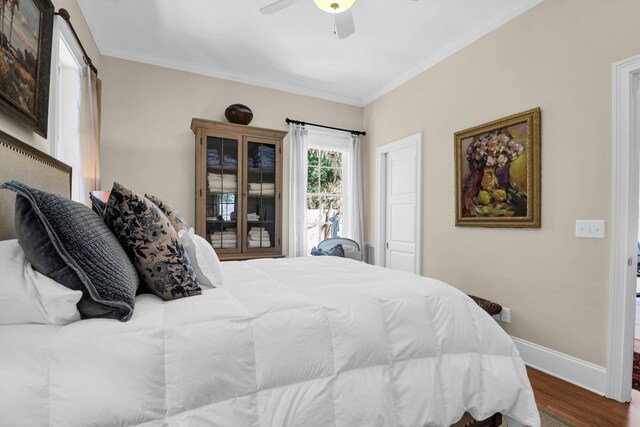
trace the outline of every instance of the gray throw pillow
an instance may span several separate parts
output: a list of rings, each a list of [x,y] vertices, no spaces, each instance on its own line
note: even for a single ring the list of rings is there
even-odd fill
[[[148,290],[165,300],[169,300],[201,294],[201,290],[191,263],[174,227],[169,220],[156,205],[146,198],[138,195],[118,183],[114,183],[106,208],[105,221],[129,256],[139,274],[143,284]]]
[[[133,312],[136,292],[139,280],[135,269],[115,237],[101,219],[86,206],[54,194],[36,189],[15,181],[4,183],[1,187],[17,193],[15,207],[15,222],[18,241],[29,261],[37,271],[71,289],[82,291],[83,295],[78,304],[78,309],[82,315],[88,318],[110,318],[125,321],[129,320]]]

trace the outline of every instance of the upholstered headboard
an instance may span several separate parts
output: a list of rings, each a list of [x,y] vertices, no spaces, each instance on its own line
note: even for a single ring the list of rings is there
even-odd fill
[[[0,130],[0,184],[12,180],[16,180],[31,186],[68,197],[71,195],[71,167],[42,152],[31,146],[20,141],[5,133]],[[15,193],[0,188],[0,240],[15,239],[14,215]]]

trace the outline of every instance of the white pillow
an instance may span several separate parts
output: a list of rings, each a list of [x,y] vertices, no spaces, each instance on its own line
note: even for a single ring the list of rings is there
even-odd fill
[[[72,290],[62,285],[34,270],[25,255],[17,240],[0,241],[0,306],[0,325],[33,323],[42,324],[63,325],[80,320],[80,314],[76,306],[82,295],[81,291]]]
[[[183,246],[191,262],[197,277],[199,283],[202,288],[208,288],[221,287],[223,283],[223,276],[221,264],[215,251],[209,242],[200,236],[195,234],[193,227],[188,230],[180,230],[179,235],[182,241]]]

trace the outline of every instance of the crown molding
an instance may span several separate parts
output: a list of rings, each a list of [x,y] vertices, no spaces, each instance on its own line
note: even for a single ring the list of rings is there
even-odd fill
[[[529,0],[524,3],[497,16],[494,20],[484,23],[463,33],[454,41],[443,47],[423,61],[419,64],[411,68],[399,76],[373,91],[368,95],[361,99],[362,107],[367,105],[405,83],[422,73],[433,66],[439,63],[515,18],[530,9],[543,2],[545,0]]]
[[[239,73],[232,73],[219,68],[190,61],[177,61],[152,55],[129,52],[125,49],[109,48],[104,46],[101,42],[104,38],[99,30],[89,28],[101,54],[105,56],[207,76],[289,93],[360,107],[364,107],[410,80],[518,16],[539,4],[545,0],[528,0],[508,10],[489,21],[483,22],[465,32],[461,33],[457,39],[443,47],[420,63],[363,96],[348,96],[328,91],[311,88],[300,85],[289,84]],[[86,0],[78,0],[79,5],[88,23],[98,18],[91,14],[90,8],[82,6]]]
[[[289,93],[304,96],[360,107],[364,106],[361,99],[337,94],[331,92],[276,82],[266,79],[262,79],[237,73],[232,73],[206,65],[185,61],[176,61],[166,58],[160,58],[152,55],[140,54],[132,54],[123,50],[106,48],[101,50],[103,56],[110,57],[191,73],[235,82]]]

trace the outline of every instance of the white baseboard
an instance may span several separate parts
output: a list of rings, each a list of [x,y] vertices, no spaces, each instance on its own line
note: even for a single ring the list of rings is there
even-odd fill
[[[568,355],[556,351],[515,337],[511,337],[515,343],[525,364],[541,371],[598,394],[605,395],[606,372],[605,368]]]

